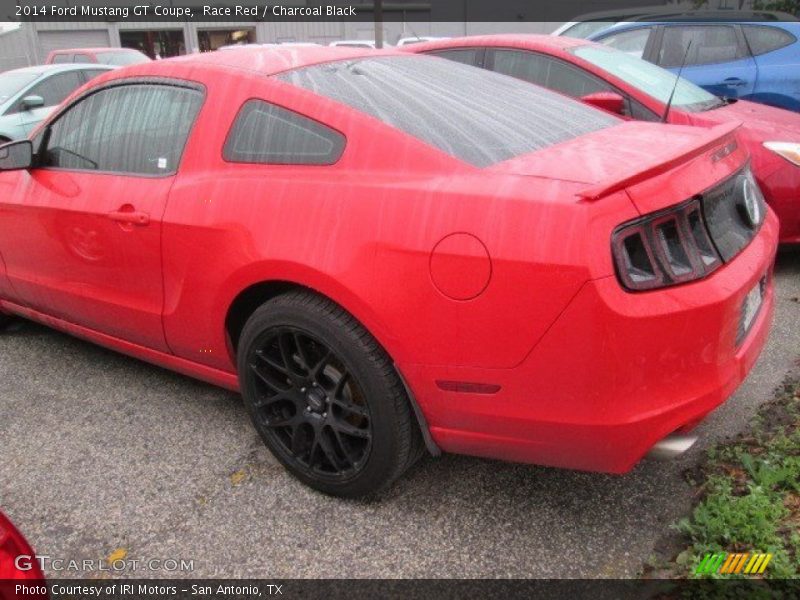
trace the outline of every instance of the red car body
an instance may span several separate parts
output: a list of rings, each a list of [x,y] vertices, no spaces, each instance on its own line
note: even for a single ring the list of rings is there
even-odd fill
[[[800,243],[800,167],[765,147],[763,142],[782,141],[800,143],[800,114],[748,101],[739,100],[726,104],[722,103],[708,110],[692,111],[673,105],[668,114],[668,123],[709,127],[730,123],[742,123],[738,136],[751,154],[753,171],[770,205],[778,216],[781,224],[781,243]],[[650,94],[647,89],[634,85],[592,62],[576,55],[575,48],[594,46],[608,52],[623,53],[582,39],[543,35],[489,35],[441,40],[412,46],[404,50],[415,53],[434,53],[446,50],[473,48],[519,50],[553,58],[573,66],[607,83],[609,89],[637,102],[647,110],[651,119],[660,118],[666,112],[666,103]]]
[[[311,290],[343,307],[381,344],[404,381],[430,449],[565,467],[621,473],[630,469],[661,438],[692,425],[725,400],[745,377],[765,343],[773,312],[772,266],[777,247],[778,221],[770,210],[734,256],[696,281],[633,293],[620,284],[611,241],[621,225],[646,215],[667,216],[687,201],[742,172],[749,159],[732,126],[708,129],[622,121],[541,90],[566,110],[584,110],[614,121],[597,131],[484,167],[474,166],[354,108],[285,80],[303,68],[368,70],[370,60],[443,62],[398,52],[321,48],[235,50],[144,64],[99,77],[65,103],[62,112],[96,89],[130,81],[181,80],[203,87],[204,99],[175,176],[139,177],[82,170],[36,168],[0,174],[0,310],[36,320],[125,353],[237,391],[236,351],[243,321],[262,303],[291,289]],[[341,132],[347,142],[339,161],[327,166],[232,164],[221,152],[240,108],[253,98],[273,102]],[[746,299],[757,288],[763,290],[763,303],[745,336],[739,329]],[[465,79],[484,72],[448,63],[445,68]],[[526,90],[533,87],[485,73]]]

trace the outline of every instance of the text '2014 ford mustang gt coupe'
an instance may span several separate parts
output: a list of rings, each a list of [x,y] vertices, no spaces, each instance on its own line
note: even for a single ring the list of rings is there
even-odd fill
[[[626,121],[522,81],[432,57],[331,47],[233,50],[138,65],[100,77],[74,94],[31,138],[0,148],[0,311],[27,317],[168,368],[242,392],[253,423],[269,449],[298,479],[324,492],[345,496],[369,495],[395,481],[426,449],[620,474],[695,424],[728,397],[747,374],[765,342],[773,310],[772,270],[779,224],[764,202],[732,124],[706,129]]]

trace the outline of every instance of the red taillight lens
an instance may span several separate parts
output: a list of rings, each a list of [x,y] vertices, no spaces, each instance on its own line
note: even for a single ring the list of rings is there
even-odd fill
[[[676,207],[637,219],[624,224],[615,231],[612,238],[612,248],[618,277],[625,288],[634,291],[641,291],[664,287],[702,278],[720,266],[722,261],[712,243],[704,221],[699,201],[694,199]]]
[[[24,580],[32,582],[44,582],[44,577],[32,549],[23,536],[0,511],[0,580]],[[4,597],[4,589],[0,589],[0,598]],[[39,594],[34,597],[43,597]]]

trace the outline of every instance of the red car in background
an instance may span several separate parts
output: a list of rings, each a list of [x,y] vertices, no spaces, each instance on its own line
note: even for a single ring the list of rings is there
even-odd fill
[[[406,51],[435,55],[519,78],[565,94],[631,119],[650,121],[661,121],[676,81],[672,73],[627,53],[580,39],[539,35],[493,35],[449,39],[411,46]],[[720,99],[682,78],[675,91],[667,122],[708,127],[731,123],[742,123],[738,135],[752,157],[752,170],[769,204],[781,220],[781,243],[800,243],[800,114],[747,101]]]
[[[97,63],[118,66],[127,66],[152,61],[149,57],[138,50],[127,48],[99,47],[101,48],[83,48],[52,50],[46,57],[45,64],[76,63]]]
[[[327,493],[350,497],[371,494],[391,484],[427,449],[599,471],[625,472],[651,450],[670,453],[690,443],[680,436],[728,397],[745,377],[765,344],[774,310],[772,270],[779,227],[750,171],[748,156],[732,125],[708,129],[626,121],[538,86],[444,60],[394,51],[278,47],[236,49],[138,65],[98,77],[68,100],[29,140],[0,146],[0,311],[35,320],[165,367],[241,392],[255,427],[275,456],[301,481]]]

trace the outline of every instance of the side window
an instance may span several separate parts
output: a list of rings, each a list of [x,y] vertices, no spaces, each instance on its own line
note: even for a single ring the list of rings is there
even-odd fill
[[[429,52],[428,54],[457,62],[472,66],[483,66],[479,64],[479,54],[482,49],[472,48],[456,48],[458,49],[437,50],[439,51]]]
[[[345,146],[345,139],[342,134],[318,122],[278,106],[259,100],[249,100],[244,105],[237,116],[225,143],[222,155],[226,161],[240,163],[314,165],[329,165],[335,163],[341,155]]]
[[[44,106],[49,107],[58,105],[75,90],[83,84],[78,71],[70,71],[51,76],[32,87],[25,94],[25,96],[41,96],[44,100]],[[21,101],[5,114],[12,114],[22,111]]]
[[[653,29],[648,27],[643,27],[624,31],[611,35],[600,40],[601,43],[626,53],[637,58],[642,58],[649,39]]]
[[[537,84],[573,97],[580,97],[600,91],[607,91],[613,89],[608,84],[579,68],[562,61],[531,52],[508,50],[493,50],[493,70],[497,72]]]
[[[100,75],[108,71],[101,69],[87,69],[82,71],[84,78],[85,82],[91,81],[91,80]]]
[[[667,26],[664,30],[662,43],[658,55],[658,64],[664,67],[678,67],[682,62],[686,54],[686,65],[697,65],[727,62],[735,60],[744,56],[736,35],[735,27],[728,25],[691,25],[687,26]],[[686,49],[691,40],[691,47],[687,56]]]
[[[797,41],[794,35],[784,30],[777,27],[754,25],[743,25],[742,28],[753,56],[756,56],[776,50],[792,44]]]
[[[52,63],[55,64],[72,62],[71,59],[71,55],[67,54],[56,54],[53,58]]]
[[[88,63],[93,62],[88,55],[84,54],[75,54],[73,57],[73,63]]]
[[[194,89],[168,85],[130,84],[101,90],[83,99],[63,113],[49,128],[49,139],[39,162],[43,167],[148,175],[167,175],[176,172],[190,131],[203,100],[202,93]]]

